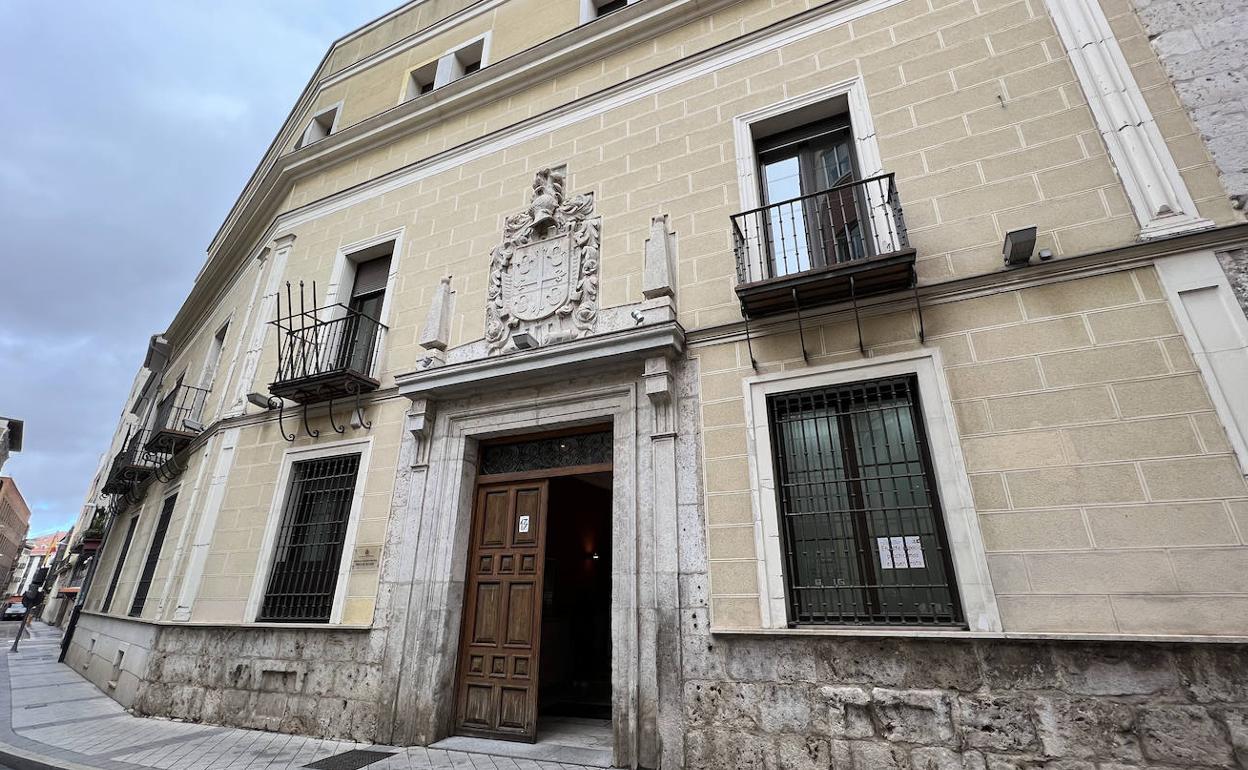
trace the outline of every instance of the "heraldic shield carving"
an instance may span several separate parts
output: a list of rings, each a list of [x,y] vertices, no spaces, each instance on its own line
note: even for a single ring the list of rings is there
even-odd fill
[[[565,175],[562,168],[537,171],[533,185],[531,203],[525,211],[506,218],[502,243],[493,250],[487,297],[486,340],[490,354],[517,349],[515,336],[525,332],[538,346],[584,337],[592,332],[598,313],[598,292],[600,219],[593,217],[593,193],[564,198]]]

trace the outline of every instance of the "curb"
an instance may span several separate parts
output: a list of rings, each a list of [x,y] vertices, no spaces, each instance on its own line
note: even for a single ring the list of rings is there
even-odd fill
[[[90,766],[51,757],[21,749],[5,742],[0,740],[0,764],[15,770],[96,770]]]

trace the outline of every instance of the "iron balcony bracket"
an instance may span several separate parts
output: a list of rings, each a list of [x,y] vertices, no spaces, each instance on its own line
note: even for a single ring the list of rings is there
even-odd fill
[[[850,292],[852,301],[859,344],[860,353],[865,357],[867,354],[863,339],[859,308],[857,301],[855,282],[855,278],[851,275],[849,279]]]
[[[925,342],[925,329],[920,299],[918,291],[917,270],[912,270],[912,283],[914,300],[919,323],[919,339],[921,343]]]
[[[804,333],[803,319],[802,319],[800,303],[796,287],[791,289],[791,294],[797,317],[800,343],[804,362],[809,364],[809,358],[805,344]]]
[[[294,433],[288,435],[284,428],[284,399],[272,396],[270,396],[269,403],[270,410],[276,406],[278,412],[279,430],[285,441],[293,443],[296,437]]]
[[[360,397],[361,393],[358,383],[349,383],[347,387],[348,391],[354,395],[355,403],[355,414],[360,426],[367,430],[371,429],[372,425],[372,421],[366,421]]]
[[[314,429],[310,427],[308,420],[308,404],[306,401],[302,406],[302,420],[303,426],[307,435],[312,438],[316,438],[319,437],[320,433],[319,429]]]
[[[750,316],[743,301],[741,304],[741,310],[745,323],[745,333],[750,361],[752,368],[756,373],[758,369],[758,364],[753,353],[751,333],[750,332]]]
[[[328,415],[331,426],[337,434],[344,434],[346,430],[346,426],[339,426],[334,419],[334,404],[332,395],[330,395],[328,402]]]

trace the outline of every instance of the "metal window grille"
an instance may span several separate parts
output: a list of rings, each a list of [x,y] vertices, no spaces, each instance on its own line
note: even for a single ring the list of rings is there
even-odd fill
[[[604,464],[612,462],[613,434],[609,430],[600,432],[540,438],[505,444],[487,444],[481,448],[480,475],[522,472],[574,466]]]
[[[176,493],[165,500],[158,520],[130,609],[129,615],[133,617],[141,616],[150,588],[170,522],[177,497]]]
[[[360,454],[349,454],[294,463],[291,473],[291,482],[278,534],[274,560],[258,620],[277,622],[327,622],[330,618],[360,458]]]
[[[117,559],[117,563],[110,581],[108,589],[101,607],[101,612],[108,612],[115,594],[119,579],[123,569],[132,541],[139,517],[136,515],[131,518],[120,550]]]
[[[785,560],[787,597],[791,624],[961,625],[962,616],[918,401],[916,377],[904,376],[771,396],[768,401]]]

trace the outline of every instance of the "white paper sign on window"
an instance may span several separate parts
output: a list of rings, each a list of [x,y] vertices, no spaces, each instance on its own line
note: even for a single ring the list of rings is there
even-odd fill
[[[519,517],[518,526],[518,533],[528,533],[530,529],[530,518],[527,514]]]
[[[920,536],[905,536],[903,537],[877,537],[877,544],[881,567],[885,569],[909,569],[925,568],[925,563]]]

